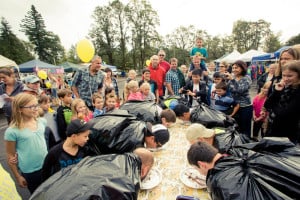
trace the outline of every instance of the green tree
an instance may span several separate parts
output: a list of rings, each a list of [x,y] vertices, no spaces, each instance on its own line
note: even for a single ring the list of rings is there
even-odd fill
[[[61,58],[62,60],[64,56],[64,49],[61,44],[60,41],[59,37],[52,32],[47,31],[46,28],[44,21],[40,13],[36,10],[34,5],[32,5],[30,10],[27,13],[27,14],[21,23],[21,31],[25,33],[29,40],[34,46],[34,50],[37,55],[38,55],[40,60],[50,63],[54,64],[60,62]]]
[[[291,46],[296,44],[300,44],[300,34],[297,35],[292,37],[286,42],[286,46],[287,45]]]
[[[94,43],[97,50],[97,54],[102,55],[103,59],[107,58],[110,64],[114,64],[114,58],[113,53],[115,49],[116,45],[115,40],[116,42],[116,27],[114,22],[115,20],[112,10],[113,9],[109,6],[97,6],[94,11],[93,15],[91,16],[94,18],[95,22],[92,26],[92,31],[91,29],[90,35]]]
[[[22,63],[32,59],[34,58],[26,48],[25,44],[13,33],[9,24],[4,18],[1,19],[0,34],[0,54],[13,60],[17,63]]]
[[[263,49],[264,49],[265,52],[274,52],[279,49],[279,48],[283,46],[283,44],[281,44],[279,39],[280,35],[281,34],[274,35],[276,34],[271,33],[266,39],[265,41],[265,45]]]
[[[234,47],[240,52],[242,53],[247,51],[251,49],[258,49],[258,48],[263,46],[264,40],[264,38],[271,34],[270,25],[271,24],[261,19],[255,22],[238,20],[238,21],[234,23],[232,34],[233,39],[234,43]]]
[[[127,5],[125,9],[128,22],[130,26],[131,38],[130,42],[132,50],[131,52],[133,64],[137,69],[142,69],[144,65],[146,59],[153,55],[153,50],[156,48],[151,47],[151,43],[155,41],[160,41],[159,35],[156,29],[160,24],[158,15],[156,11],[152,9],[151,5],[148,1],[144,0],[131,0]]]

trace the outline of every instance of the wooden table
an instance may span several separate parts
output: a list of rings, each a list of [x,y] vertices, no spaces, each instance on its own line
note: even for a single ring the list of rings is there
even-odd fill
[[[154,166],[161,171],[162,175],[162,180],[160,184],[150,190],[140,190],[138,196],[138,200],[176,200],[177,195],[184,195],[197,197],[201,200],[206,200],[210,199],[209,195],[206,189],[196,189],[190,188],[184,185],[180,179],[180,172],[187,167],[190,167],[187,160],[187,152],[190,145],[185,136],[185,132],[187,125],[176,124],[169,129],[170,135],[170,139],[168,143],[164,145],[162,150],[154,152],[155,161]]]

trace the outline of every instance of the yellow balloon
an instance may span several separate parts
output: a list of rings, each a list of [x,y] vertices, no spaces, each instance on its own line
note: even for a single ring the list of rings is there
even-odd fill
[[[76,51],[78,56],[81,60],[83,62],[89,62],[93,57],[95,53],[94,44],[93,46],[92,42],[87,39],[83,39],[79,41],[76,46]]]
[[[47,79],[47,73],[45,71],[41,70],[39,71],[38,72],[38,77],[44,80]]]
[[[45,83],[45,84],[47,88],[51,88],[51,83],[49,81]]]
[[[146,66],[148,66],[148,68],[151,62],[150,60],[146,60]]]

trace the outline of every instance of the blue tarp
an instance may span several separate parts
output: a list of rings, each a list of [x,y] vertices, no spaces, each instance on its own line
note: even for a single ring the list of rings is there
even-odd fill
[[[33,60],[32,60],[19,65],[20,72],[23,73],[30,73],[35,72],[37,68],[40,69],[44,69],[52,71],[59,70],[63,67],[53,65],[48,63],[46,63],[37,59]]]
[[[282,47],[276,51],[272,53],[268,53],[258,56],[253,57],[252,60],[252,64],[253,62],[264,61],[268,61],[272,60],[279,59],[279,58],[281,51],[285,50],[286,49],[291,47],[289,46],[284,46]]]

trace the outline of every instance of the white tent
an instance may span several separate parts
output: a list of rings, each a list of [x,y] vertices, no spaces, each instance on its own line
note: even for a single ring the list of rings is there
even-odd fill
[[[18,65],[13,61],[1,55],[0,56],[0,67],[17,67],[18,69]]]
[[[224,61],[228,63],[233,63],[238,60],[241,54],[236,50],[232,50],[234,51],[232,52],[223,58],[219,60],[222,61],[220,62]]]
[[[245,62],[251,62],[253,57],[263,55],[267,53],[260,51],[251,49],[251,50],[248,51],[240,55],[241,56],[237,59],[240,60],[241,60]]]

